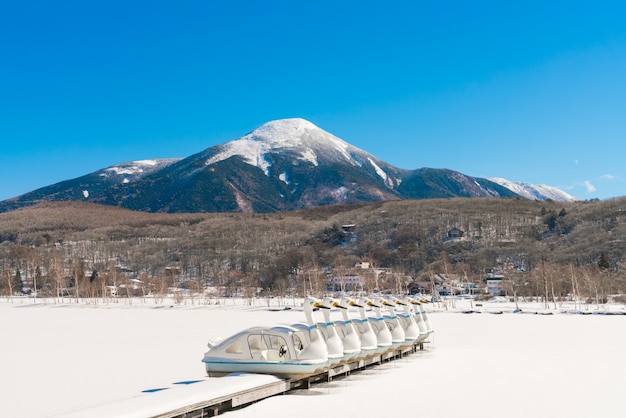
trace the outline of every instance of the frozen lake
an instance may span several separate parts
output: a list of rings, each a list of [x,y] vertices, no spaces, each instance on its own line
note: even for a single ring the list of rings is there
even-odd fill
[[[483,313],[461,314],[469,302],[457,302],[454,310],[428,304],[427,310],[436,332],[427,351],[331,383],[262,401],[241,410],[226,413],[232,417],[317,417],[321,414],[340,414],[346,416],[411,413],[432,417],[559,417],[621,416],[623,395],[626,389],[626,316],[563,314],[557,309],[550,315],[512,313],[513,307],[507,304],[483,304]],[[229,335],[249,326],[287,324],[303,321],[303,312],[297,307],[284,311],[259,300],[252,306],[225,300],[219,305],[162,305],[138,301],[91,305],[67,301],[62,304],[21,299],[0,301],[0,394],[0,416],[23,417],[48,417],[145,395],[142,391],[153,388],[171,388],[175,382],[208,379],[201,361],[209,338]],[[543,311],[539,306],[521,305],[525,312]],[[498,315],[488,312],[505,311]]]

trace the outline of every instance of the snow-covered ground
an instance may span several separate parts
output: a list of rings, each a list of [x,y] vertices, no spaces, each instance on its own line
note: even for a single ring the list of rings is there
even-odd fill
[[[622,416],[626,384],[626,315],[564,314],[573,307],[560,306],[549,315],[531,314],[545,311],[542,305],[521,305],[524,313],[512,313],[514,307],[506,303],[484,303],[482,307],[470,306],[468,301],[456,301],[454,308],[428,304],[428,312],[436,332],[427,351],[309,389],[264,400],[240,410],[225,413],[231,417],[263,417],[386,416],[401,414],[434,417],[559,417]],[[182,304],[157,304],[152,300],[103,304],[35,302],[31,298],[0,301],[0,417],[47,417],[74,412],[74,416],[88,416],[92,408],[105,405],[123,405],[124,400],[142,397],[151,401],[147,389],[170,388],[160,393],[173,398],[185,392],[175,382],[201,380],[206,391],[236,387],[239,381],[234,378],[207,378],[201,360],[209,338],[229,335],[249,326],[303,321],[303,312],[290,301],[260,300],[249,306],[241,301],[221,300],[219,305]],[[624,312],[624,306],[612,306],[613,310]],[[483,313],[461,313],[472,308]],[[295,309],[281,311],[285,303]],[[261,381],[272,381],[273,377],[264,375]]]

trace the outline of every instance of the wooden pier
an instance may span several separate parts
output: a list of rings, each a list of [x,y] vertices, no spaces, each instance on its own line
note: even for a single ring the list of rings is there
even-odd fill
[[[202,418],[216,416],[224,412],[242,407],[273,396],[285,394],[293,390],[308,389],[313,385],[348,376],[352,373],[399,359],[422,350],[426,341],[415,345],[397,349],[361,360],[349,362],[325,369],[323,372],[303,378],[283,380],[271,375],[249,374],[235,374],[220,378],[176,382],[169,386],[145,390],[139,395],[84,409],[78,409],[62,414],[53,415],[57,418],[108,418],[112,417],[123,418]],[[230,380],[225,385],[221,379]]]
[[[200,418],[216,416],[226,411],[242,407],[272,396],[284,394],[297,389],[307,389],[316,383],[329,382],[336,378],[348,376],[353,372],[357,372],[364,369],[402,358],[424,349],[425,341],[407,348],[395,350],[361,360],[342,364],[325,370],[321,373],[298,379],[283,380],[222,396],[210,399],[156,415],[152,415],[152,418]]]

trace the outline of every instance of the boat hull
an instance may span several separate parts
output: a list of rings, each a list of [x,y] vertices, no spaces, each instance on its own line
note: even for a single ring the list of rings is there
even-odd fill
[[[266,362],[244,361],[229,361],[228,359],[210,358],[206,358],[202,360],[205,364],[207,373],[210,377],[219,377],[234,373],[270,374],[282,378],[292,379],[295,378],[302,378],[322,372],[329,366],[327,361],[318,363],[314,362],[301,363],[299,362]]]

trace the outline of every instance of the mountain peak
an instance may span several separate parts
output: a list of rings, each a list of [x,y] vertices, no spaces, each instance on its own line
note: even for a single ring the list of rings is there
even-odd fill
[[[281,119],[270,121],[255,129],[251,134],[261,135],[265,134],[276,135],[287,135],[296,133],[303,130],[322,130],[319,127],[307,120],[302,118],[288,118],[286,119]]]
[[[359,150],[341,139],[323,130],[307,120],[300,118],[290,118],[271,121],[266,123],[243,137],[226,143],[219,147],[219,151],[206,160],[206,165],[210,165],[227,159],[233,156],[239,156],[249,164],[261,168],[267,173],[270,165],[265,156],[270,153],[277,153],[290,152],[296,155],[296,160],[307,162],[318,167],[321,156],[339,159],[355,164],[350,151]]]
[[[346,150],[350,145],[346,142],[324,130],[307,120],[300,118],[290,118],[271,121],[264,124],[247,135],[240,139],[250,138],[259,141],[264,141],[273,148],[287,148],[300,147],[309,145],[339,147]]]

